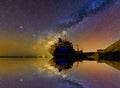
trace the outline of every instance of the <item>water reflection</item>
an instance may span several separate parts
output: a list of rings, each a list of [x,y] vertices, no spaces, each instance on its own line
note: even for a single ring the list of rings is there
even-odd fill
[[[78,59],[78,60],[74,58],[66,58],[62,57],[64,58],[53,58],[48,61],[48,65],[49,64],[55,68],[57,68],[59,72],[63,72],[62,71],[66,72],[71,69],[72,69],[74,63],[76,62],[78,66],[79,62],[82,62],[86,60],[89,61],[97,61],[97,63],[104,63],[115,68],[116,69],[120,70],[120,61],[113,61],[109,60],[111,61],[107,60],[95,60],[94,58],[92,59],[88,59],[90,58],[86,59],[81,60],[83,59]]]
[[[80,62],[83,60],[77,60],[74,58],[66,58],[62,57],[64,58],[54,58],[50,59],[48,63],[52,66],[58,69],[59,73],[60,72],[64,71],[65,72],[69,70],[70,69],[72,69],[74,62],[77,62],[75,61]]]
[[[59,73],[55,73],[57,72],[52,70],[54,69],[50,69],[52,68],[48,66],[48,61],[51,59],[47,58],[4,58],[2,59],[1,57],[0,62],[0,88],[49,88],[47,87],[54,88],[83,88],[83,86],[77,82],[76,82],[73,80],[61,77],[63,76],[61,75],[54,75]],[[48,74],[51,73],[52,75]]]
[[[113,61],[105,60],[101,60],[97,62],[100,63],[105,63],[109,65],[110,66],[111,66],[116,69],[120,70],[120,61]]]
[[[48,63],[49,64],[54,68],[56,68],[58,73],[62,73],[64,72],[68,79],[71,79],[84,84],[82,85],[86,88],[119,88],[120,76],[120,71],[119,71],[115,69],[113,69],[116,68],[120,70],[119,68],[120,66],[120,62],[100,60],[99,61],[94,59],[89,59],[91,58],[87,59],[87,58],[83,60],[81,59],[78,60],[74,58],[53,58],[49,60]],[[115,67],[113,68],[111,67]]]
[[[48,86],[52,88],[75,88],[103,88],[119,88],[120,76],[120,71],[117,70],[107,65],[108,64],[119,69],[120,65],[120,63],[119,62],[111,61],[104,61],[106,60],[98,61],[92,61],[87,60],[87,62],[84,58],[85,61],[75,59],[75,58],[33,58],[3,58],[5,59],[0,59],[0,88],[48,88]]]

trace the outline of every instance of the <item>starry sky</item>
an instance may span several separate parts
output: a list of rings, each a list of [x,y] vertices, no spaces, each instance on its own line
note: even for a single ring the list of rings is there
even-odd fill
[[[86,52],[87,51],[95,51],[98,49],[103,49],[105,48],[116,41],[120,39],[120,0],[0,0],[0,55],[38,55],[47,53],[48,55],[47,49],[51,43],[52,44],[59,37],[64,37],[62,36],[67,35],[68,39],[73,42],[75,48],[76,44],[78,44],[80,49],[81,49]]]

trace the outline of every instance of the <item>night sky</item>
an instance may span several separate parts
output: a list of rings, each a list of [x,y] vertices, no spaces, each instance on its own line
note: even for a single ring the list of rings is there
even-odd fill
[[[120,0],[0,0],[0,55],[36,55],[48,53],[47,49],[51,43],[52,44],[57,38],[62,36],[67,35],[68,39],[73,42],[75,48],[76,44],[79,44],[80,49],[83,49],[83,51],[95,51],[98,49],[103,49],[110,45],[111,44],[120,39]]]

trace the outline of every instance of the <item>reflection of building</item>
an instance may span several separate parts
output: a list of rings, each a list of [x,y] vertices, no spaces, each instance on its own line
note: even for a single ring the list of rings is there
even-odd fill
[[[52,59],[48,62],[51,66],[52,66],[58,69],[59,72],[64,71],[65,71],[65,72],[73,67],[73,63],[76,61],[71,60],[67,60],[64,58],[58,58],[60,59],[56,58],[58,59],[54,58]]]

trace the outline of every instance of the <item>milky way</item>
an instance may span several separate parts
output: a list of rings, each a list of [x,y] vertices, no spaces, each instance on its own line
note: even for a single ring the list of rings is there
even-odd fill
[[[0,49],[1,55],[11,55],[15,54],[20,55],[18,54],[26,55],[37,54],[41,53],[46,50],[42,47],[40,46],[47,46],[51,44],[55,40],[53,39],[61,36],[65,33],[74,44],[74,47],[77,43],[83,50],[88,51],[94,51],[99,48],[105,48],[112,43],[119,39],[119,35],[120,31],[119,32],[120,18],[120,9],[119,11],[120,5],[120,0],[68,0],[36,0],[1,0],[0,3]]]
[[[106,7],[111,5],[115,3],[116,0],[93,0],[91,1],[83,6],[83,7],[78,9],[78,12],[72,14],[74,15],[70,16],[72,17],[68,19],[72,19],[67,21],[69,22],[67,22],[62,26],[67,28],[68,26],[68,28],[77,24],[80,22],[86,17],[93,15],[95,15],[106,8]]]

